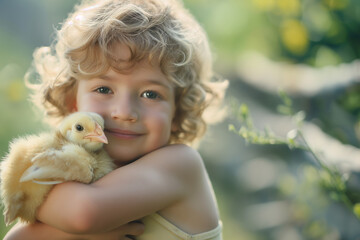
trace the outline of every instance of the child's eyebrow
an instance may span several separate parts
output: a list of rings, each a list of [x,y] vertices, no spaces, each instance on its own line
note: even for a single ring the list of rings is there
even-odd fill
[[[101,75],[99,76],[98,76],[94,79],[98,78],[97,79],[107,80],[111,80],[111,77],[110,77],[106,75]]]
[[[172,85],[167,81],[169,80],[163,80],[163,81],[150,78],[148,79],[143,80],[145,81],[141,81],[141,84],[151,84],[160,86],[165,88],[169,90],[173,89],[172,88]],[[103,75],[101,75],[93,79],[99,79],[107,81],[111,81],[111,76]]]
[[[167,89],[171,90],[172,88],[171,84],[166,82],[156,80],[152,79],[147,80],[145,81],[146,83],[156,85],[161,86]]]

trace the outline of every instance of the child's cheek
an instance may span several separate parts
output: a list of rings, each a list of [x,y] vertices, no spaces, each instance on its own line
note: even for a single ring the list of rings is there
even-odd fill
[[[166,113],[158,114],[155,121],[154,120],[154,124],[153,128],[156,129],[159,134],[158,137],[162,139],[161,140],[159,139],[162,143],[167,143],[170,137],[171,132],[172,128],[172,117],[169,111],[168,113]]]

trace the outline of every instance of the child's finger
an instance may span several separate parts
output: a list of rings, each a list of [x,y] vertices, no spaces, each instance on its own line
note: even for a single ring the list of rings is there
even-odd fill
[[[125,235],[126,238],[124,239],[134,239],[133,236],[138,236],[144,233],[145,228],[144,224],[138,221],[134,221],[119,227],[122,229],[118,229]]]

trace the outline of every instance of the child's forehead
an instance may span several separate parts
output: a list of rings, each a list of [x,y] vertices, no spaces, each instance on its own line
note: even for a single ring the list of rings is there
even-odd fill
[[[155,57],[157,54],[150,53],[150,51],[139,49],[135,46],[130,46],[125,43],[118,41],[114,41],[109,47],[108,49],[103,49],[99,50],[104,52],[107,59],[110,64],[110,68],[126,73],[126,72],[130,72],[135,68],[150,68],[162,70],[164,69],[160,69],[159,59]]]
[[[109,69],[98,76],[100,78],[106,80],[116,79],[118,75],[119,76],[129,76],[137,78],[146,79],[158,79],[164,81],[168,81],[167,77],[163,74],[159,67],[155,65],[153,65],[146,61],[142,61],[133,65],[132,66],[131,68],[123,69],[109,68]]]
[[[131,50],[129,46],[125,45],[126,44],[119,42],[113,43],[110,49],[111,51],[110,56],[113,61],[118,62],[129,62],[132,56]]]
[[[163,72],[158,64],[152,62],[147,59],[143,59],[142,61],[133,63],[131,62],[123,62],[124,64],[128,63],[129,67],[124,68],[122,64],[120,66],[117,64],[111,66],[106,70],[97,75],[84,79],[99,79],[107,81],[113,82],[120,79],[129,81],[134,82],[144,83],[150,84],[150,83],[163,86],[169,89],[173,89],[177,87]]]
[[[133,49],[124,43],[120,42],[116,42],[109,48],[110,52],[107,56],[109,64],[109,69],[119,73],[126,74],[130,74],[134,71],[142,71],[148,73],[152,75],[161,75],[167,78],[166,71],[160,65],[159,59],[156,56],[156,54],[150,54],[145,52],[141,54],[138,49]],[[134,51],[139,55],[134,56]]]

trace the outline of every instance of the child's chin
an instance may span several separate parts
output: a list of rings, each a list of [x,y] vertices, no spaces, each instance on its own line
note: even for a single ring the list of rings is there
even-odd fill
[[[105,145],[104,148],[110,157],[114,160],[117,165],[125,165],[132,162],[140,157],[141,157],[141,155],[137,155],[128,148],[113,148],[107,145]]]

